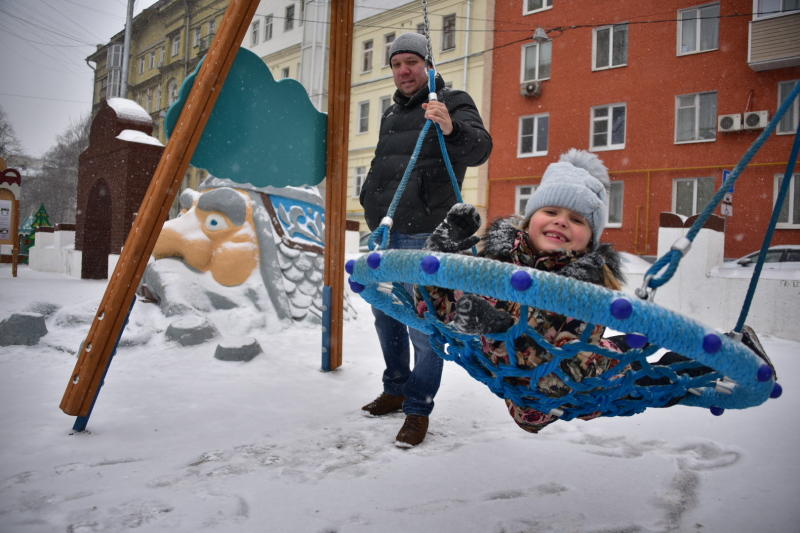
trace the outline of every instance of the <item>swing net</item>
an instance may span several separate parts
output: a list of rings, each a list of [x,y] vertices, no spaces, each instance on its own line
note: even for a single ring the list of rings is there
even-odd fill
[[[798,84],[682,239],[677,240],[670,251],[654,263],[644,276],[644,284],[634,296],[551,273],[470,255],[414,250],[380,250],[388,245],[392,216],[431,122],[426,123],[386,218],[369,239],[372,252],[346,264],[350,287],[372,305],[400,321],[429,335],[432,347],[439,356],[462,366],[472,377],[486,385],[494,394],[521,406],[569,420],[577,417],[634,415],[650,407],[664,407],[677,404],[710,408],[718,416],[727,408],[740,409],[756,406],[783,393],[773,367],[752,331],[743,324],[800,149],[800,126],[743,308],[734,330],[725,334],[652,302],[655,290],[669,280],[700,229],[800,93]],[[521,304],[519,320],[503,333],[464,334],[438,318],[427,287],[438,287]],[[529,314],[542,309],[586,323],[578,339],[552,343],[529,324]],[[612,361],[605,371],[587,377],[569,372],[570,362],[585,357],[601,356]],[[537,366],[517,364],[517,352],[533,343],[549,355]],[[616,338],[622,352],[592,336],[598,326],[622,333]],[[484,352],[485,343],[502,341],[509,356],[503,360],[489,358]],[[445,163],[451,175],[458,202],[461,198],[439,127],[434,123]],[[558,394],[545,393],[538,384],[547,379],[562,381]],[[416,286],[429,310],[419,315],[415,298],[408,290]],[[667,351],[681,355],[660,358]],[[433,70],[428,78],[433,93]]]

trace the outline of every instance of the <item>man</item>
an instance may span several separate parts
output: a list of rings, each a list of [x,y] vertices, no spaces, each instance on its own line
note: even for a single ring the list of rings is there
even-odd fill
[[[435,79],[438,101],[428,102],[427,41],[423,35],[409,32],[397,38],[390,47],[390,63],[396,88],[393,103],[382,116],[378,144],[370,170],[361,191],[360,199],[370,231],[374,231],[386,215],[426,120],[430,119],[441,127],[455,174],[461,187],[467,166],[478,166],[487,160],[492,148],[492,141],[470,96],[465,92],[445,88],[441,76]],[[361,409],[369,416],[382,416],[402,409],[407,416],[395,440],[398,447],[412,447],[423,441],[427,432],[429,415],[434,407],[433,399],[441,382],[442,360],[433,352],[426,335],[395,320],[374,307],[375,324],[386,366],[383,376],[383,393]],[[445,217],[457,198],[443,159],[436,134],[431,127],[403,195],[394,214],[389,248],[422,249],[429,235]],[[410,370],[409,337],[414,347],[414,368]]]

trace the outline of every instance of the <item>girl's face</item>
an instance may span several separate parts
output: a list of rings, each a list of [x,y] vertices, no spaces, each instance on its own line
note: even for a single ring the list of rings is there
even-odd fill
[[[528,227],[528,232],[531,242],[536,249],[543,252],[549,252],[559,250],[586,251],[592,238],[592,230],[588,222],[582,215],[563,207],[543,207],[536,211],[531,217]]]

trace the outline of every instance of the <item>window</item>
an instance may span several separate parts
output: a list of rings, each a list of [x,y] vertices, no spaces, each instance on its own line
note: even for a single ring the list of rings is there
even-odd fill
[[[153,111],[152,110],[152,102],[153,102],[152,98],[153,94],[152,92],[152,88],[148,88],[146,91],[146,104],[145,109],[149,112]]]
[[[370,106],[369,101],[365,101],[358,104],[359,113],[358,124],[358,133],[364,133],[368,132],[369,124],[369,110]]]
[[[777,127],[777,134],[792,134],[796,133],[800,116],[800,98],[795,98],[791,106],[781,119]],[[778,107],[782,104],[794,89],[800,80],[783,81],[778,84]]]
[[[425,35],[425,24],[423,23],[419,23],[421,24],[417,24],[416,30],[418,34]]]
[[[688,217],[699,213],[708,203],[712,198],[715,192],[715,187],[714,178],[706,177],[702,178],[683,178],[673,180],[672,212]]]
[[[390,96],[385,96],[380,98],[380,109],[381,117],[383,116],[386,111],[392,104],[392,97]]]
[[[593,31],[593,53],[594,59],[593,66],[593,70],[598,70],[625,66],[627,63],[627,37],[628,31],[627,24],[619,24],[611,26],[606,26],[598,28]]]
[[[172,105],[178,98],[178,84],[175,79],[171,79],[168,83],[167,89],[168,93],[169,105]]]
[[[524,46],[522,57],[521,82],[549,79],[550,75],[552,58],[552,45],[551,40],[543,43],[535,43]]]
[[[162,90],[160,85],[156,88],[155,97],[155,111],[159,111],[161,109],[162,105]],[[155,136],[155,133],[152,135]]]
[[[139,74],[143,74],[145,66],[145,58],[146,57],[142,56],[139,61]]]
[[[549,122],[549,114],[542,114],[540,115],[528,116],[520,118],[520,123],[518,147],[518,157],[525,157],[546,155],[547,151]]]
[[[455,49],[456,14],[451,14],[443,17],[442,50],[443,51]]]
[[[172,50],[171,55],[174,56],[178,55],[180,47],[180,36],[179,34],[172,37]]]
[[[523,14],[525,15],[544,10],[552,8],[553,0],[524,0],[523,10]]]
[[[108,82],[106,96],[107,98],[120,97],[121,71],[119,68],[115,68],[108,71]]]
[[[626,122],[626,104],[612,104],[614,105],[602,106],[592,108],[591,139],[591,150],[598,150],[621,149],[625,147]]]
[[[273,35],[273,15],[271,14],[265,16],[264,21],[264,41],[268,41],[272,39]]]
[[[719,23],[720,7],[718,3],[679,11],[678,38],[678,54],[682,55],[718,49],[719,33]]]
[[[286,79],[290,77],[290,67],[283,67],[281,70],[281,77],[282,79]]]
[[[122,45],[116,44],[109,47],[107,53],[107,66],[110,70],[110,68],[117,68],[121,67],[122,59]]]
[[[624,182],[620,181],[613,181],[610,183],[609,198],[609,210],[607,227],[621,227],[622,225],[624,190]]]
[[[754,18],[765,18],[774,16],[778,16],[786,12],[800,10],[800,1],[796,0],[757,0],[757,11]]]
[[[198,26],[193,29],[192,44],[195,48],[196,47],[200,45],[201,32],[201,28],[202,27]]]
[[[677,143],[714,140],[716,136],[717,92],[707,92],[676,96],[676,134],[675,139]]]
[[[385,51],[384,66],[388,66],[390,62],[390,49],[392,44],[395,39],[395,33],[391,33],[384,36]]]
[[[365,166],[359,166],[355,168],[354,191],[354,197],[360,197],[361,189],[366,178],[367,171]]]
[[[151,51],[149,57],[149,68],[153,70],[156,66],[156,55],[155,51]]]
[[[373,42],[370,38],[370,40],[364,41],[362,45],[362,73],[371,71],[372,67]]]
[[[293,29],[294,25],[294,18],[295,8],[294,4],[289,4],[291,5],[286,6],[284,23],[284,31],[289,31]]]
[[[162,47],[160,50],[159,62],[159,66],[163,65],[165,61],[166,53],[165,48]]]
[[[792,176],[788,191],[778,218],[777,228],[800,228],[800,174],[797,173]],[[777,198],[783,178],[783,174],[775,175],[774,187],[773,206]]]
[[[516,214],[524,216],[527,203],[530,197],[531,197],[537,186],[533,185],[527,185],[523,186],[516,186],[515,198]]]
[[[252,22],[251,29],[251,46],[256,46],[259,41],[260,25],[258,20]]]
[[[209,35],[214,35],[216,31],[216,23],[215,19],[212,19],[209,23]]]

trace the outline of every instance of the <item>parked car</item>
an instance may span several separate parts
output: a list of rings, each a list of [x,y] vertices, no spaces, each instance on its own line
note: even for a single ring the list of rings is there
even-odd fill
[[[766,253],[765,260],[763,268],[773,270],[796,270],[800,271],[800,245],[777,245],[769,248]],[[752,270],[757,262],[759,251],[755,251],[740,258],[732,261],[725,262],[720,268],[727,271],[732,271],[748,269]]]

